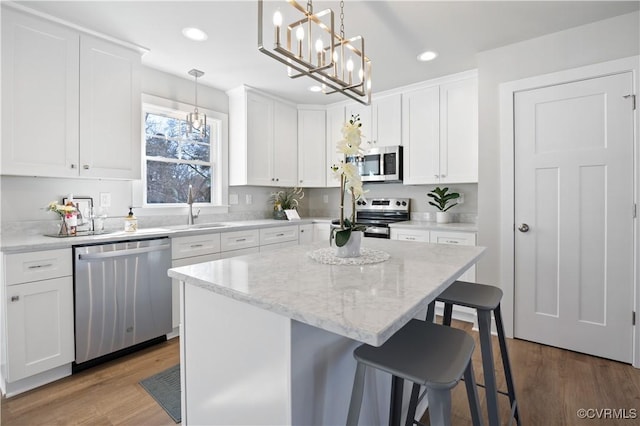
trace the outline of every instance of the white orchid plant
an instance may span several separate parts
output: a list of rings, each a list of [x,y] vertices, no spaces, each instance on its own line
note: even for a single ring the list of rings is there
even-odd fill
[[[334,164],[331,168],[336,176],[340,181],[340,228],[332,228],[331,235],[331,240],[335,239],[336,244],[339,248],[343,246],[349,241],[352,231],[364,231],[367,227],[355,224],[355,207],[356,201],[364,196],[363,184],[355,164],[342,161],[338,164]],[[345,157],[361,155],[363,151],[360,146],[362,138],[361,125],[359,115],[352,116],[350,120],[345,123],[342,129],[343,139],[338,142],[337,147],[337,152],[344,154]],[[344,202],[346,191],[351,194],[352,209],[350,218],[345,218],[344,211]]]

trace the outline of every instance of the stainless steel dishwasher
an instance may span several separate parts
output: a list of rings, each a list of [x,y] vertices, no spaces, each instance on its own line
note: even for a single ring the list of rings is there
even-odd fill
[[[166,339],[166,334],[172,330],[171,281],[166,272],[171,266],[170,240],[166,238],[140,240],[80,246],[74,246],[75,361],[73,371],[79,371],[98,363]]]

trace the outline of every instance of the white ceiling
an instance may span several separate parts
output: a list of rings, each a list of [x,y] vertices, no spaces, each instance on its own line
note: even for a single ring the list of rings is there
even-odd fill
[[[366,42],[366,53],[373,63],[373,91],[381,91],[476,67],[476,53],[588,23],[638,10],[640,1],[375,1],[345,0],[345,32],[347,36],[362,35]],[[262,89],[299,103],[324,104],[343,100],[342,96],[311,93],[307,89],[313,81],[306,78],[292,80],[287,77],[285,66],[257,51],[257,1],[237,1],[26,1],[17,3],[90,29],[149,49],[142,59],[144,65],[189,79],[188,70],[196,67],[206,73],[198,82],[223,90],[245,84]],[[208,33],[208,41],[196,42],[185,39],[180,32],[186,26],[195,26]],[[417,62],[416,55],[426,49],[437,50],[440,55],[435,61],[424,63]],[[330,7],[339,18],[339,1],[314,1],[314,11]],[[292,8],[283,1],[279,1],[283,10]],[[270,25],[271,17],[266,15],[265,22]],[[275,6],[272,0],[267,7]]]

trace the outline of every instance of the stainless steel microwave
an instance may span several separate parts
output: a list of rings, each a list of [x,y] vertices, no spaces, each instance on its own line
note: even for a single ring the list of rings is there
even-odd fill
[[[403,157],[402,146],[387,146],[367,149],[362,155],[347,157],[346,161],[356,165],[363,182],[398,182],[402,181],[402,167]]]

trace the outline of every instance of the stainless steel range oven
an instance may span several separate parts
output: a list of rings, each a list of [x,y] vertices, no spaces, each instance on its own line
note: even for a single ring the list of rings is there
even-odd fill
[[[406,198],[372,198],[374,199],[360,200],[356,202],[356,223],[368,226],[363,236],[390,239],[390,231],[389,224],[402,221],[406,221],[410,219],[410,199]]]

